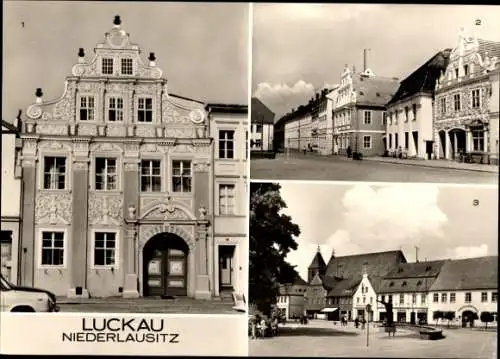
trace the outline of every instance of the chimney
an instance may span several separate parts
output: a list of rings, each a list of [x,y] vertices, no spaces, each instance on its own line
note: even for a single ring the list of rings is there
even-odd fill
[[[417,246],[415,246],[416,252],[416,262],[418,263],[419,262],[418,255],[419,247]]]

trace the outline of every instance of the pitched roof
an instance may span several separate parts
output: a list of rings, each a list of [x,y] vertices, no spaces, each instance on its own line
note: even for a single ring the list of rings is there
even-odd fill
[[[322,256],[320,251],[317,251],[311,263],[308,268],[309,269],[322,269],[326,268],[326,264]]]
[[[500,58],[500,42],[492,41],[490,40],[478,39],[478,44],[479,46],[478,51],[482,58],[484,59],[486,52],[490,58],[495,56],[499,58]]]
[[[317,271],[313,278],[309,284],[312,286],[318,286],[323,285],[323,283],[320,277],[318,272]]]
[[[405,263],[397,266],[382,279],[378,292],[383,293],[396,293],[411,292],[428,291],[439,274],[442,267],[446,261],[442,260],[437,261]]]
[[[451,49],[444,49],[446,50],[440,51],[406,78],[401,83],[396,93],[388,103],[388,105],[396,102],[413,95],[418,92],[433,93],[436,81],[441,74],[441,71],[445,71],[448,64],[451,51]]]
[[[472,258],[457,260],[448,260],[442,267],[438,277],[431,287],[430,291],[457,290],[465,290],[494,289],[498,288],[498,256],[488,256],[484,257]]]
[[[332,257],[328,263],[324,281],[325,287],[330,289],[328,296],[340,296],[351,295],[359,284],[362,278],[363,268],[365,264],[367,272],[374,288],[378,286],[378,278],[386,275],[398,264],[407,262],[401,250],[395,251],[389,251],[363,254],[337,257]]]
[[[398,80],[395,78],[391,78],[376,76],[365,76],[359,73],[352,76],[352,80],[353,88],[357,95],[356,105],[375,106],[385,106],[395,93],[398,87]]]
[[[298,274],[294,282],[293,281],[293,285],[302,285],[306,286],[309,284],[299,275]]]
[[[255,97],[252,97],[251,102],[251,123],[255,123],[260,124],[260,123],[269,124],[274,124],[275,113],[270,110],[261,100]]]

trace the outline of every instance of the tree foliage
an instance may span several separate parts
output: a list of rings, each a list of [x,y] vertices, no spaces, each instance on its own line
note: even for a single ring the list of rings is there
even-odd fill
[[[272,305],[276,302],[276,298],[279,294],[279,283],[292,283],[298,275],[294,267],[284,260],[289,252],[297,249],[297,243],[293,237],[300,234],[299,226],[293,223],[291,217],[281,212],[287,206],[280,194],[280,185],[273,183],[250,183],[250,238],[249,271],[249,293],[250,301],[256,305],[258,309],[268,315]]]
[[[494,321],[494,317],[493,313],[489,312],[481,312],[480,317],[481,322],[485,323],[485,329],[487,329],[488,322],[489,323]]]

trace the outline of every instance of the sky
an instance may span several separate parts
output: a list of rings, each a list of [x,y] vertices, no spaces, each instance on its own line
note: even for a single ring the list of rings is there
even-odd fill
[[[367,64],[377,75],[404,79],[439,51],[457,46],[459,30],[463,27],[467,34],[475,30],[480,38],[500,41],[500,6],[468,5],[354,4],[254,4],[253,21],[252,95],[261,99],[276,115],[276,120],[292,109],[307,103],[317,90],[339,83],[341,74],[346,64],[355,65],[357,70],[363,70],[363,49],[369,49]],[[475,19],[481,19],[481,26],[475,26]]]
[[[42,88],[46,100],[56,99],[63,95],[65,77],[71,74],[71,68],[77,61],[78,48],[83,47],[88,55],[92,54],[96,44],[104,40],[104,34],[112,28],[114,15],[120,15],[123,29],[130,34],[130,40],[141,48],[145,58],[151,51],[156,53],[156,64],[163,72],[168,81],[169,92],[207,102],[237,104],[248,104],[249,4],[221,3],[217,4],[148,2],[118,2],[12,1],[3,1],[3,31],[4,38],[2,83],[2,115],[5,120],[13,119],[20,108],[24,110],[35,101],[35,88]]]
[[[284,181],[280,183],[282,196],[288,207],[282,211],[291,216],[293,222],[299,225],[301,234],[296,238],[298,249],[289,253],[286,259],[295,266],[303,278],[307,281],[307,268],[311,262],[319,244],[325,263],[329,260],[333,250],[337,256],[401,249],[409,263],[416,260],[416,246],[418,246],[419,260],[455,259],[491,255],[498,255],[498,186],[450,186],[431,184],[386,184],[377,186],[363,183],[350,184],[319,182]]]

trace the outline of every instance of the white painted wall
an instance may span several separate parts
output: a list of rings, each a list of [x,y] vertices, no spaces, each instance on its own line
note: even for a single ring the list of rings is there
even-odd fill
[[[274,130],[273,132],[274,124],[265,124],[261,125],[262,127],[262,131],[257,133],[257,128],[259,124],[255,123],[251,125],[251,130],[250,139],[254,141],[258,140],[262,141],[263,145],[262,147],[255,144],[249,150],[256,150],[273,151],[273,140]]]

